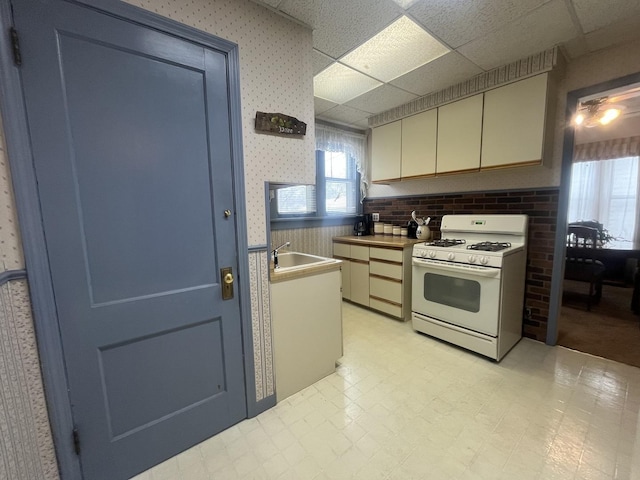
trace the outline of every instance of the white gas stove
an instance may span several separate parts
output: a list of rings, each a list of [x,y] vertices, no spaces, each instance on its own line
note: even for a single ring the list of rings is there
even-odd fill
[[[448,215],[443,217],[441,225],[442,240],[416,244],[413,249],[412,321],[415,330],[434,336],[498,360],[521,338],[526,259],[526,248],[528,218],[524,215]]]

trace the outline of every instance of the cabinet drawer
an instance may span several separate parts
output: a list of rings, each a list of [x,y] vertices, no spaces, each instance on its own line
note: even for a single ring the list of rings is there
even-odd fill
[[[402,265],[400,264],[384,263],[373,260],[370,260],[370,273],[374,275],[378,275],[395,279],[400,280],[402,279]]]
[[[369,247],[356,245],[351,245],[350,252],[350,258],[369,262]]]
[[[402,283],[394,281],[386,280],[375,277],[371,277],[369,280],[370,296],[378,297],[384,299],[401,304],[402,304]]]
[[[403,251],[401,250],[380,248],[375,247],[371,247],[369,253],[369,257],[373,258],[390,261],[394,261],[402,264],[403,258]]]
[[[370,300],[370,307],[377,310],[396,317],[401,318],[403,317],[402,312],[402,307],[372,298]]]
[[[333,246],[333,255],[346,258],[350,258],[351,256],[351,247],[349,244],[339,243],[334,243]]]

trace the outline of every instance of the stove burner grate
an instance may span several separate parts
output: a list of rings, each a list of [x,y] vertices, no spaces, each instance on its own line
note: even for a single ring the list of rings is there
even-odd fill
[[[440,240],[435,240],[429,243],[426,244],[430,246],[441,247],[449,247],[466,243],[466,241],[462,239],[438,239]]]
[[[511,244],[507,242],[481,242],[476,244],[468,245],[467,249],[473,250],[488,251],[495,252],[503,250],[511,247]]]

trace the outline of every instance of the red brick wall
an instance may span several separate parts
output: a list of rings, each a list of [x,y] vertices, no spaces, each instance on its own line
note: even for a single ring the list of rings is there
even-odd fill
[[[469,214],[480,213],[503,214],[525,214],[529,216],[528,251],[525,305],[531,309],[531,317],[524,320],[523,335],[544,342],[546,337],[552,269],[553,249],[557,218],[558,188],[548,189],[483,193],[471,193],[415,196],[384,199],[365,199],[364,206],[365,213],[379,212],[381,222],[405,225],[414,209],[420,217],[431,217],[430,225],[432,229],[434,238],[440,238],[441,217],[446,214]]]

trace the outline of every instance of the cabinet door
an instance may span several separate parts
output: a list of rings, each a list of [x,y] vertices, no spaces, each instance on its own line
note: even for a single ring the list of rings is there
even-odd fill
[[[479,170],[480,162],[482,123],[483,94],[479,94],[438,108],[437,173],[449,173]]]
[[[401,136],[402,140],[401,157],[401,177],[403,178],[430,176],[435,174],[436,168],[436,146],[438,126],[438,109],[434,109],[406,118],[402,119],[402,129]]]
[[[347,300],[351,300],[351,261],[342,259],[342,263],[343,262],[341,270],[342,272],[342,298]]]
[[[368,262],[358,261],[351,261],[351,295],[350,300],[357,303],[365,306],[369,306],[369,266]]]
[[[491,168],[517,165],[538,164],[542,162],[546,114],[548,73],[539,75],[495,89],[485,93],[482,146],[481,168]]]
[[[333,242],[333,256],[343,261],[341,270],[342,274],[342,298],[350,301],[351,293],[350,261],[351,253],[351,245],[343,243]]]
[[[372,156],[371,175],[374,182],[378,181],[399,180],[401,175],[401,120],[372,129]]]

